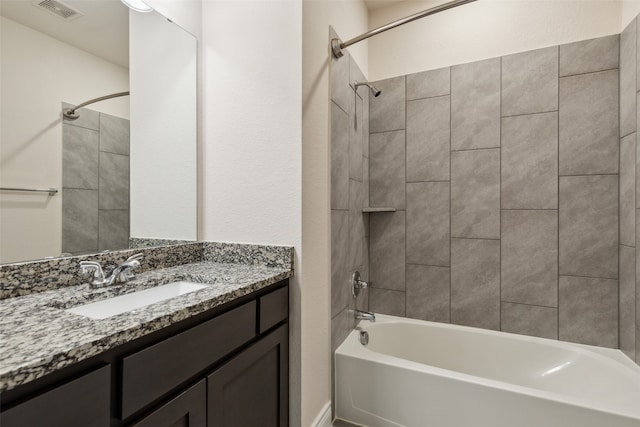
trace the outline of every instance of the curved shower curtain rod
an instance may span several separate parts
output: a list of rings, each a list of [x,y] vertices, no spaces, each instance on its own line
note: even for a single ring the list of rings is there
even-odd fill
[[[79,119],[80,115],[77,110],[83,107],[93,103],[103,101],[108,99],[130,95],[130,91],[126,91],[100,97],[87,101],[76,106],[76,107],[64,109],[63,111],[63,115],[66,119],[73,120]]]
[[[386,31],[427,16],[437,13],[459,6],[476,1],[477,0],[454,0],[448,2],[398,20],[392,22],[377,28],[345,42],[337,38],[331,39],[331,46],[334,57],[339,58],[343,56],[342,50],[354,44]]]

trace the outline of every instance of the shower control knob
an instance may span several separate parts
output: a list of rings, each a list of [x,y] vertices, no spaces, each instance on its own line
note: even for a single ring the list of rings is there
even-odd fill
[[[361,277],[359,271],[355,271],[352,276],[351,285],[352,296],[356,299],[359,294],[361,289],[368,288],[369,284],[365,281],[361,280]]]

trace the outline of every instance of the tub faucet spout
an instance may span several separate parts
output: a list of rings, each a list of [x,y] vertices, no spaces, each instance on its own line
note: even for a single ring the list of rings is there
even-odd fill
[[[357,320],[368,320],[372,322],[375,322],[375,315],[373,312],[357,310],[357,308],[354,312],[355,318]]]

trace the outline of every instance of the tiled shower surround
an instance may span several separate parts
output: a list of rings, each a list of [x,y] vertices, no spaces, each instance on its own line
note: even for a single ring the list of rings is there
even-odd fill
[[[130,128],[128,120],[88,109],[80,109],[80,118],[74,121],[64,119],[63,127],[62,252],[74,254],[93,253],[98,251],[128,248],[129,242],[129,134]]]
[[[636,219],[640,220],[640,197],[636,196],[636,172],[640,159],[636,154],[637,90],[640,86],[638,33],[635,20],[620,36],[615,35],[372,82],[383,94],[369,98],[369,142],[364,134],[362,156],[353,144],[360,137],[347,127],[358,124],[358,105],[349,84],[357,67],[350,57],[332,61],[332,337],[335,349],[352,325],[346,312],[354,306],[347,288],[351,271],[357,267],[372,284],[367,298],[371,311],[622,349],[635,360],[638,330],[636,279]],[[358,258],[360,217],[355,214],[359,207],[394,207],[396,212],[361,214],[365,237],[363,259]],[[360,159],[364,167],[361,185],[356,167]]]

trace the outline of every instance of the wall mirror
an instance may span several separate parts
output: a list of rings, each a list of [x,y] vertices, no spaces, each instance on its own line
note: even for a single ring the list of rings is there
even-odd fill
[[[144,13],[131,10],[119,0],[0,0],[0,121],[0,263],[6,263],[123,249],[133,246],[197,240],[196,198],[197,128],[196,95],[197,42],[195,37],[155,11]],[[65,119],[62,114],[63,107],[73,107],[90,100],[122,91],[131,94],[94,103],[78,110],[80,118],[74,120]],[[35,189],[55,190],[39,192],[29,191]]]

